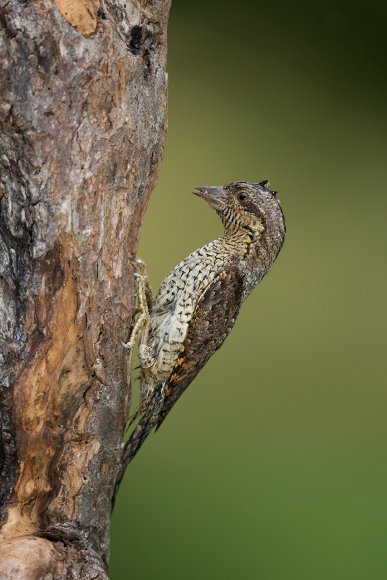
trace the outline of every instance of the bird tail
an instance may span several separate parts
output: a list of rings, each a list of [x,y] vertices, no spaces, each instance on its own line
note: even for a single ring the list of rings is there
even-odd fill
[[[112,508],[114,508],[116,498],[118,490],[124,476],[127,467],[140,449],[145,440],[152,430],[158,423],[161,410],[165,399],[164,388],[164,383],[156,386],[151,396],[148,400],[145,408],[141,408],[140,412],[136,412],[131,421],[132,423],[137,416],[141,415],[141,419],[131,434],[124,448],[122,459],[121,468],[118,474],[112,498]]]
[[[149,401],[144,410],[141,414],[142,416],[138,424],[131,434],[125,446],[122,461],[122,467],[119,479],[116,484],[119,485],[122,479],[128,465],[132,460],[140,449],[145,440],[152,430],[158,423],[159,417],[164,401],[164,384],[159,384],[154,390]]]

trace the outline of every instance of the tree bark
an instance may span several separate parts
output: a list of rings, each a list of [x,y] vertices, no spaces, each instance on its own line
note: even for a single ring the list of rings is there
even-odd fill
[[[167,90],[166,65],[166,30],[170,0],[1,0],[0,25],[0,168],[0,579],[64,578],[105,578],[109,551],[109,526],[114,485],[121,466],[122,442],[130,399],[130,360],[120,341],[127,340],[135,309],[133,264],[142,216],[155,181],[162,154],[166,125]]]

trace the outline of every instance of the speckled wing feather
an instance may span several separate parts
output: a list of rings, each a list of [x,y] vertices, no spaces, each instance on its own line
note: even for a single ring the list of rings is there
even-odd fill
[[[230,266],[221,272],[212,282],[199,301],[190,323],[188,332],[169,380],[166,384],[164,390],[165,399],[158,418],[157,427],[158,429],[175,403],[216,350],[220,348],[233,326],[241,305],[242,287],[242,280],[236,266]]]

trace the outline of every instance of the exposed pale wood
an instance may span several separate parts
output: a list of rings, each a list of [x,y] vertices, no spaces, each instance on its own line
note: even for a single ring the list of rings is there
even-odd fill
[[[169,0],[83,1],[68,0],[2,1],[0,19],[0,419],[0,578],[43,578],[51,571],[55,578],[105,578],[109,549],[109,527],[112,495],[121,460],[122,440],[130,396],[128,355],[120,343],[127,340],[134,310],[133,268],[129,260],[135,255],[142,216],[157,176],[165,136],[167,91],[166,67],[166,34]]]

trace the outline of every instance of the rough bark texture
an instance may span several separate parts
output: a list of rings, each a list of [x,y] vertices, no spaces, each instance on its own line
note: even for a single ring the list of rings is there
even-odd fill
[[[129,260],[135,254],[142,215],[155,181],[162,153],[166,124],[166,34],[169,0],[55,0],[2,0],[0,6],[0,379],[0,578],[105,578],[109,549],[109,525],[113,490],[121,462],[122,440],[130,396],[128,356],[120,342],[127,340],[134,310],[133,268]]]

